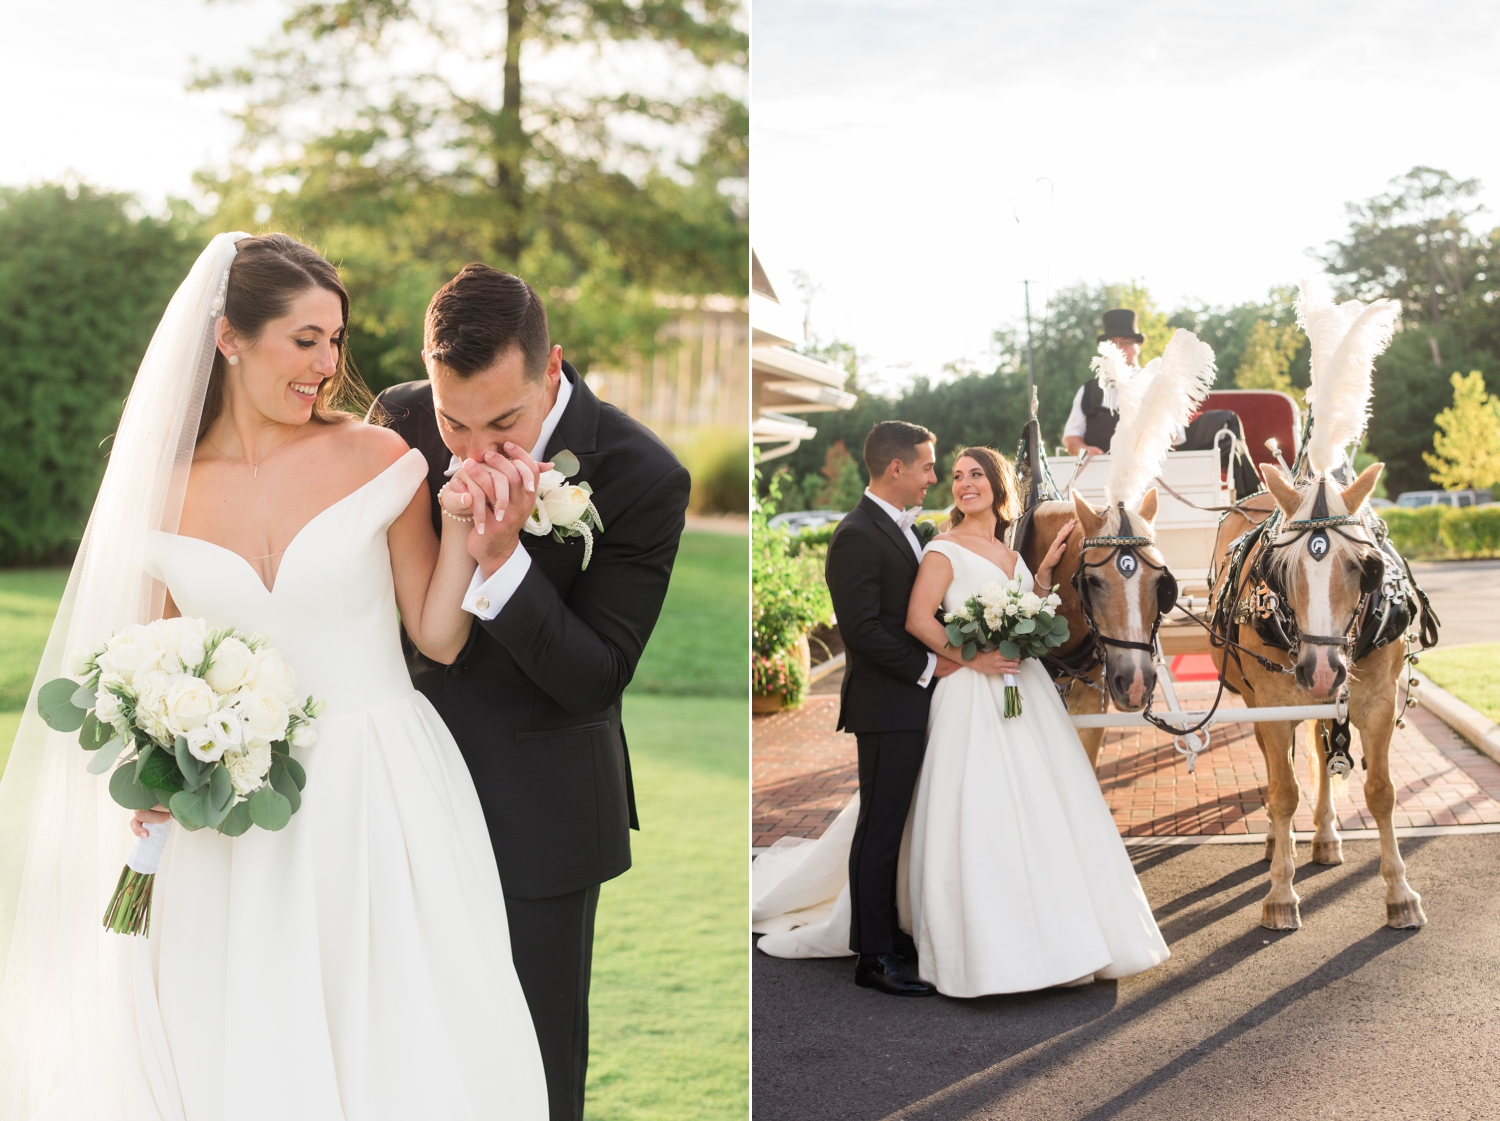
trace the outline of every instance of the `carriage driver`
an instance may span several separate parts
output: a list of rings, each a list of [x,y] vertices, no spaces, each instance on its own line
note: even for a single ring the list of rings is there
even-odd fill
[[[1091,376],[1077,392],[1064,431],[1064,443],[1070,455],[1076,456],[1085,450],[1094,455],[1107,454],[1119,419],[1096,376]],[[1232,410],[1205,410],[1184,429],[1179,428],[1173,450],[1208,450],[1214,448],[1214,435],[1227,427],[1243,447],[1243,429],[1239,417]],[[1103,329],[1097,341],[1109,341],[1119,348],[1130,365],[1135,367],[1144,336],[1138,329],[1136,310],[1114,309],[1103,313]],[[1253,465],[1245,455],[1232,455],[1235,495],[1242,498],[1259,490],[1259,480]],[[1232,454],[1226,440],[1220,447],[1221,469],[1228,470]]]

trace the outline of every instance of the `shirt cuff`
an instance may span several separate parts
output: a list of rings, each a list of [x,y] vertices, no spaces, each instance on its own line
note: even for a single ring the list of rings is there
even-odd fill
[[[926,670],[917,682],[918,686],[925,688],[931,680],[937,665],[937,655],[929,650],[927,656],[928,660]]]
[[[494,620],[520,585],[531,565],[528,551],[518,542],[512,555],[485,581],[480,570],[476,568],[462,604],[463,609],[483,620]]]

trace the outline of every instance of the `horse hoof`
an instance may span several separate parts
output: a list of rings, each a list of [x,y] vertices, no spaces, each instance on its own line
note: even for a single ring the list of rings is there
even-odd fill
[[[1267,902],[1263,904],[1262,927],[1272,930],[1285,931],[1300,929],[1301,923],[1298,904],[1294,903],[1283,904]]]
[[[1343,863],[1341,840],[1336,839],[1329,841],[1314,841],[1312,845],[1312,862],[1321,865],[1338,865]]]
[[[1387,903],[1387,925],[1394,929],[1417,929],[1423,926],[1427,920],[1418,898],[1403,903]]]

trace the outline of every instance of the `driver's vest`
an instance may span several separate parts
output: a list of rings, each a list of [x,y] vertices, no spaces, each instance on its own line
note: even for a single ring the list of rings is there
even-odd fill
[[[1091,376],[1083,387],[1081,410],[1087,422],[1084,437],[1086,445],[1098,448],[1107,453],[1118,423],[1118,416],[1104,405],[1104,391],[1096,376]]]

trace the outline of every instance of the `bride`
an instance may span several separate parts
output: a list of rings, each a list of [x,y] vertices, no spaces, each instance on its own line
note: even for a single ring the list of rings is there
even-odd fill
[[[906,883],[901,918],[915,941],[921,974],[948,996],[962,997],[1025,991],[1140,973],[1169,956],[1080,741],[1044,667],[1029,658],[1018,669],[1023,715],[1005,718],[1002,677],[963,668],[938,682],[931,704],[925,756],[915,792],[899,878]],[[954,465],[951,529],[927,545],[910,600],[907,629],[942,657],[963,663],[936,617],[938,610],[954,611],[986,583],[1015,578],[1025,587],[1034,581],[1023,560],[1000,539],[1014,510],[1015,480],[1008,462],[989,447],[963,450]],[[774,846],[756,862],[754,929],[765,932],[758,948],[777,957],[840,956],[849,953],[847,886],[829,908],[838,865],[845,864],[856,805],[850,805],[818,843]],[[1044,596],[1072,526],[1068,524],[1053,542],[1033,590]]]
[[[226,234],[213,239],[166,310],[133,386],[37,680],[56,678],[70,656],[133,624],[180,613],[266,635],[298,676],[298,689],[326,702],[314,745],[297,751],[309,780],[302,810],[278,833],[255,829],[237,838],[173,827],[160,865],[149,938],[106,933],[100,919],[130,841],[128,813],[113,803],[71,734],[51,733],[35,714],[35,688],[0,787],[0,961],[0,1118],[247,1119],[545,1118],[548,1104],[537,1039],[512,963],[499,875],[473,782],[448,730],[406,675],[398,622],[429,658],[452,662],[470,631],[460,604],[475,565],[465,547],[472,524],[465,497],[447,494],[441,539],[431,528],[425,459],[398,436],[338,410],[358,384],[344,354],[349,298],[330,263],[287,235]],[[131,826],[167,820],[165,812],[140,811]]]

